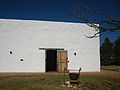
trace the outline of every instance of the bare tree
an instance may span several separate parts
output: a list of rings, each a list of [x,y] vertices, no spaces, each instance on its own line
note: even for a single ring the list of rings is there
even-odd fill
[[[99,36],[102,32],[111,31],[109,32],[114,32],[120,30],[120,20],[114,18],[110,16],[96,10],[91,8],[84,2],[80,0],[79,0],[75,2],[72,7],[72,12],[71,16],[75,17],[81,20],[89,26],[95,28],[96,33],[95,31],[94,35],[90,36],[87,36],[85,37],[92,38]],[[116,0],[116,2],[114,2],[115,7],[116,7],[120,8],[120,0]],[[93,18],[89,18],[91,17],[86,15],[90,15],[90,14],[94,15],[95,19]],[[98,23],[99,25],[99,26],[97,25]]]

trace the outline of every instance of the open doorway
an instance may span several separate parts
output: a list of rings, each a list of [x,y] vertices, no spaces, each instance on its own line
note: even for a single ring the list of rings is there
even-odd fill
[[[46,50],[46,72],[56,72],[57,70],[57,50]]]
[[[62,48],[38,48],[41,50],[45,50],[45,71],[48,72],[64,72],[64,68],[65,69],[67,70],[68,66],[68,54],[67,50],[65,50]]]

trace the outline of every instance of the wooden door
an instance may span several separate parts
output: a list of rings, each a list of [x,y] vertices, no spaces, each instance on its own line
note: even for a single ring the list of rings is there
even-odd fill
[[[68,54],[66,50],[57,50],[57,71],[60,72],[64,72],[64,68],[65,69],[67,70],[68,66]]]

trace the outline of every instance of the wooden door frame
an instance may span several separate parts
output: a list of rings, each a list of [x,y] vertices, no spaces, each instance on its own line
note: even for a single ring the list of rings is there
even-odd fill
[[[46,54],[47,52],[46,51],[49,50],[58,50],[56,51],[61,50],[67,51],[63,49],[65,48],[39,48],[39,50],[45,50],[45,72],[46,72],[46,61],[47,57]],[[57,68],[57,72],[60,72],[58,70]],[[55,67],[58,68],[58,67],[59,66]],[[58,59],[57,62],[58,64]],[[68,54],[68,53],[67,52],[67,54]],[[68,68],[68,65],[67,66]]]
[[[64,50],[64,48],[39,48],[39,50],[45,50],[45,72],[47,72],[46,68],[47,70],[46,65],[47,53],[46,55],[48,49],[49,50],[57,50],[55,51],[60,50]],[[57,61],[57,58],[56,59]],[[57,63],[56,62],[56,64],[57,64]],[[56,66],[56,68],[57,68],[57,67]]]

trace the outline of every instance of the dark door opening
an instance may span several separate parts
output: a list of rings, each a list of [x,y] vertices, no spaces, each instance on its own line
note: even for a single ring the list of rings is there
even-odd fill
[[[46,50],[46,72],[53,72],[57,71],[57,50]]]

